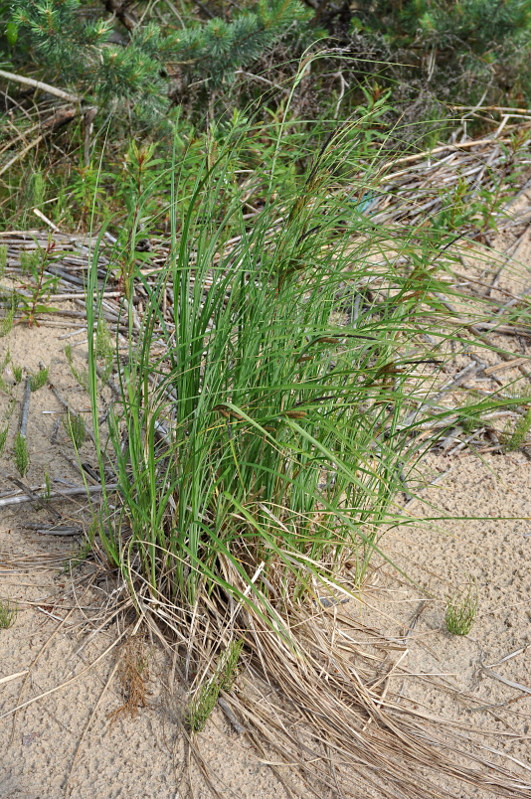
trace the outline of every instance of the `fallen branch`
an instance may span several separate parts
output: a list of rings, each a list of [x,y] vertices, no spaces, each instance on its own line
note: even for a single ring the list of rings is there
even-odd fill
[[[52,116],[43,126],[46,130],[38,136],[10,159],[0,170],[0,175],[2,175],[28,152],[39,144],[49,132],[60,126],[69,122],[78,115],[78,110],[74,108],[70,109],[63,109]],[[2,72],[0,69],[0,77]]]
[[[14,73],[2,70],[0,70],[0,78],[4,78],[5,80],[12,81],[38,89],[72,103],[81,103],[81,97],[70,93],[46,83]]]
[[[26,496],[40,505],[54,518],[61,519],[61,516],[53,509],[47,506],[44,500],[33,492],[32,493],[31,489],[19,480],[18,479],[8,475],[7,478],[9,480],[13,483],[20,489],[24,491]]]
[[[104,487],[103,485],[85,486],[81,486],[72,488],[68,488],[62,491],[51,492],[46,500],[67,498],[87,494],[94,494],[106,490],[110,491],[118,488],[118,484],[111,484]],[[34,501],[34,495],[22,494],[17,495],[0,499],[0,507],[4,507],[10,505],[22,504],[28,502]]]
[[[26,378],[24,395],[23,400],[21,415],[20,426],[20,437],[26,438],[29,410],[29,406],[31,394],[31,385],[30,378],[28,375]]]

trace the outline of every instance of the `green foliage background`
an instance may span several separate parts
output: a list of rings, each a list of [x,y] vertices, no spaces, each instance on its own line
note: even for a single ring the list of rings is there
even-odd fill
[[[176,140],[178,148],[223,145],[225,126],[256,112],[265,125],[239,168],[255,169],[268,147],[266,128],[272,119],[298,125],[308,154],[320,146],[319,125],[309,128],[303,120],[362,118],[367,110],[382,109],[369,134],[371,139],[424,147],[444,137],[459,104],[531,105],[531,10],[529,0],[374,0],[370,3],[340,3],[333,0],[262,0],[235,5],[225,0],[182,0],[178,8],[172,3],[119,3],[115,0],[0,0],[0,88],[5,90],[0,128],[0,222],[24,227],[34,222],[33,208],[39,209],[64,228],[86,227],[93,211],[101,220],[123,218],[137,189],[130,179],[134,157],[130,140],[152,143],[158,157],[169,158]],[[41,81],[70,97],[70,111],[60,96],[10,79],[5,73]],[[305,168],[299,151],[291,176]],[[311,66],[295,80],[300,64],[312,58]],[[394,138],[388,134],[399,121],[400,128]],[[35,145],[35,131],[40,127],[43,134]],[[480,122],[467,122],[469,131]]]
[[[344,109],[351,110],[369,73],[378,72],[381,82],[392,86],[398,80],[423,81],[463,102],[473,101],[477,93],[486,91],[491,102],[505,95],[505,102],[528,102],[531,98],[531,71],[529,55],[529,35],[531,31],[531,7],[527,0],[375,0],[370,3],[339,4],[328,1],[318,4],[312,0],[261,0],[237,5],[220,2],[181,4],[178,17],[172,4],[159,3],[155,12],[148,4],[136,4],[134,13],[127,3],[68,0],[13,0],[0,4],[0,58],[4,67],[17,71],[38,73],[43,80],[76,90],[85,102],[96,102],[108,111],[128,105],[128,112],[144,117],[151,112],[166,115],[169,95],[185,106],[203,103],[205,89],[226,107],[238,100],[232,86],[247,79],[240,73],[249,67],[258,74],[267,72],[272,85],[290,72],[285,62],[299,57],[304,48],[328,36],[328,47],[340,47],[342,54],[354,60],[341,66],[348,83],[352,83],[351,100]],[[312,87],[315,101],[324,105],[331,89],[325,64]],[[364,57],[375,64],[363,66]],[[263,94],[265,84],[255,87]]]

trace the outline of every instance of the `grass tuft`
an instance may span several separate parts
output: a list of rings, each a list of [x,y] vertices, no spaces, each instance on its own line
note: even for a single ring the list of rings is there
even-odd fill
[[[125,579],[139,613],[176,639],[183,652],[183,676],[194,692],[184,719],[192,732],[203,729],[221,691],[231,686],[242,649],[254,673],[309,719],[317,740],[331,740],[357,758],[359,739],[344,740],[344,730],[362,727],[359,692],[354,696],[350,661],[338,670],[315,618],[308,618],[309,599],[339,587],[352,596],[361,588],[374,553],[380,552],[383,531],[400,522],[394,501],[418,458],[455,423],[456,412],[442,403],[436,389],[447,382],[446,364],[466,348],[489,345],[473,335],[474,323],[490,318],[490,301],[463,288],[453,228],[426,224],[421,214],[415,223],[380,223],[351,199],[386,191],[385,168],[377,163],[382,144],[369,152],[360,130],[371,119],[319,127],[309,147],[307,131],[290,123],[286,109],[268,125],[239,117],[209,131],[204,149],[176,139],[174,158],[136,181],[141,187],[127,205],[133,210],[112,255],[123,293],[119,346],[115,339],[116,382],[121,394],[107,414],[108,440],[101,425],[97,322],[103,308],[93,301],[103,289],[98,276],[98,242],[94,249],[87,282],[88,380],[103,496],[98,541]],[[156,236],[155,207],[170,229],[168,253],[148,266],[134,255],[137,236]],[[506,401],[492,396],[469,401],[464,416],[472,420]],[[226,651],[227,640],[246,640],[241,651]],[[170,175],[172,189],[169,205],[160,192]],[[457,601],[451,603],[450,622],[460,626]],[[396,777],[402,793],[408,777]],[[347,560],[352,567],[342,576],[341,567]],[[105,490],[109,479],[119,487]]]
[[[16,603],[13,603],[9,600],[0,600],[0,629],[7,629],[13,625],[18,614],[18,608]]]
[[[250,205],[247,182],[241,186],[238,175],[249,158],[249,146],[259,146],[253,121],[239,119],[223,128],[208,156],[180,143],[179,165],[158,163],[159,174],[150,173],[134,203],[126,251],[117,250],[115,262],[127,261],[128,286],[123,306],[129,322],[129,351],[115,353],[121,397],[108,416],[119,505],[104,504],[100,536],[107,554],[131,583],[144,579],[144,591],[191,611],[214,593],[221,607],[228,603],[242,619],[250,612],[289,638],[289,631],[270,616],[273,586],[289,585],[295,600],[322,583],[334,582],[345,559],[353,563],[352,591],[361,585],[386,523],[394,517],[393,500],[419,454],[429,445],[429,427],[439,436],[452,412],[429,401],[430,393],[456,341],[453,301],[462,303],[477,320],[484,310],[469,294],[464,305],[457,281],[451,281],[453,230],[443,226],[379,225],[349,200],[377,190],[384,171],[367,154],[359,129],[372,123],[369,111],[366,120],[319,128],[320,147],[309,155],[306,138],[277,120],[266,130],[271,146],[261,167],[255,166],[255,212],[250,223],[243,210]],[[139,222],[160,200],[156,191],[165,181],[169,169],[173,183],[171,201],[165,212],[171,226],[171,250],[165,263],[150,273],[130,260]],[[99,442],[97,367],[104,337],[92,302],[88,302],[89,382],[96,442]],[[465,413],[473,420],[486,409],[485,401],[471,399]],[[88,296],[97,294],[97,250],[89,275]],[[144,298],[141,320],[132,301],[136,285]],[[204,701],[211,702],[213,688],[207,686]],[[105,483],[103,458],[99,470]]]
[[[470,631],[475,620],[477,613],[479,599],[477,585],[473,580],[464,591],[457,591],[449,598],[447,603],[445,617],[446,628],[451,634],[463,636],[467,635]]]
[[[30,383],[31,391],[34,392],[38,390],[44,386],[48,378],[49,367],[44,368],[40,368],[38,372],[30,375]]]

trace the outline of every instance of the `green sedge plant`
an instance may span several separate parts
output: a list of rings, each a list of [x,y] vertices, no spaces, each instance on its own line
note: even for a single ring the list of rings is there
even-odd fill
[[[134,199],[125,253],[116,252],[114,262],[129,256],[153,201],[170,179],[172,199],[163,212],[170,224],[169,252],[164,265],[148,270],[129,259],[122,306],[129,323],[129,350],[116,358],[121,396],[109,414],[109,438],[98,420],[97,307],[88,301],[89,382],[95,438],[104,488],[109,465],[119,486],[116,493],[103,492],[99,537],[109,560],[121,570],[140,608],[140,591],[164,625],[169,619],[195,660],[203,659],[205,642],[190,637],[190,625],[200,606],[208,618],[216,607],[219,615],[206,636],[218,655],[249,617],[290,642],[289,625],[275,607],[311,600],[319,585],[336,586],[343,562],[353,563],[349,591],[360,588],[376,550],[385,557],[379,542],[384,529],[397,518],[394,500],[414,462],[430,444],[422,428],[434,422],[440,436],[452,412],[429,400],[451,344],[464,346],[467,333],[439,297],[460,293],[451,280],[451,252],[440,245],[450,241],[454,231],[421,225],[389,229],[374,222],[353,199],[381,189],[380,138],[360,137],[360,126],[370,132],[370,111],[366,120],[343,124],[321,121],[312,148],[286,115],[267,128],[247,117],[234,117],[201,156],[193,145],[176,141],[173,161],[161,164]],[[86,293],[92,298],[98,295],[97,268],[103,230],[93,252]],[[249,147],[257,148],[261,136],[267,141],[267,155],[256,161],[249,190]],[[480,298],[470,313],[475,320],[492,310]],[[135,305],[137,287],[144,299],[139,331]],[[488,407],[482,399],[467,410],[469,414]],[[208,688],[213,675],[199,669]]]
[[[401,379],[388,381],[385,370],[413,303],[387,307],[385,314],[366,314],[361,325],[345,328],[338,324],[335,296],[355,260],[348,246],[357,217],[334,186],[354,171],[356,130],[347,126],[323,142],[321,153],[300,181],[298,196],[286,199],[285,222],[279,230],[274,169],[285,160],[280,129],[267,186],[271,196],[251,227],[245,225],[239,197],[226,198],[226,185],[233,185],[233,175],[226,172],[227,158],[246,146],[246,130],[238,128],[212,167],[207,156],[200,172],[186,172],[186,157],[177,171],[171,211],[173,232],[170,262],[154,283],[137,276],[149,298],[140,339],[121,372],[122,410],[110,418],[118,481],[125,492],[119,529],[127,525],[146,541],[138,549],[146,576],[155,590],[162,559],[173,572],[172,592],[193,603],[205,576],[215,586],[218,556],[228,557],[243,581],[250,578],[238,563],[240,546],[251,557],[281,563],[295,575],[299,556],[332,562],[338,558],[338,542],[362,542],[358,579],[362,578],[370,557],[373,532],[364,542],[364,525],[380,523],[399,480],[397,464],[406,439],[397,429],[402,402]],[[162,294],[169,286],[174,296],[173,319],[169,322],[162,317]],[[226,230],[239,231],[237,245],[226,248]],[[155,339],[167,354],[153,359],[152,350]],[[386,438],[386,430],[397,430],[397,441]],[[129,444],[123,453],[117,443],[125,438]],[[114,549],[122,551],[123,541],[116,540]]]

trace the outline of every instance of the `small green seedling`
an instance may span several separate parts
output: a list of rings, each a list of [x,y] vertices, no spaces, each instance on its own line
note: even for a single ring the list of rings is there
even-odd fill
[[[72,414],[68,413],[66,418],[64,421],[64,426],[72,441],[76,449],[79,449],[84,443],[86,436],[86,430],[84,422],[82,418],[79,414]]]
[[[4,374],[3,373],[9,363],[11,359],[11,355],[8,347],[7,351],[4,356],[3,358],[0,362],[0,374]]]
[[[15,621],[18,611],[17,605],[9,600],[0,600],[0,629],[8,629]]]
[[[26,437],[19,432],[16,437],[14,449],[15,461],[17,469],[20,475],[24,477],[29,467],[29,456],[27,446]]]
[[[30,374],[30,386],[32,391],[37,391],[42,388],[48,379],[48,372],[50,367],[49,366],[44,369],[39,369],[39,371],[34,374]]]
[[[219,686],[213,677],[199,692],[191,701],[185,719],[186,726],[193,732],[201,732],[205,725],[216,704],[219,694]]]
[[[219,685],[219,689],[230,693],[237,675],[237,669],[244,643],[243,639],[232,641],[223,654],[218,665]]]
[[[89,376],[87,370],[80,371],[75,367],[73,359],[72,349],[70,345],[67,345],[64,350],[66,358],[73,376],[82,388],[88,391],[89,389]]]
[[[237,674],[237,669],[244,642],[242,639],[232,642],[222,654],[216,667],[215,673],[210,680],[191,701],[185,719],[185,723],[192,732],[201,732],[216,704],[220,691],[231,691]]]
[[[45,481],[45,487],[43,495],[43,499],[46,501],[49,501],[51,496],[51,483],[48,471],[45,469],[44,477]]]
[[[2,309],[2,315],[0,318],[0,338],[8,335],[13,327],[14,316],[17,304],[15,295],[13,293],[6,296],[9,306]],[[1,295],[0,299],[3,299],[5,295]]]
[[[18,384],[22,381],[23,370],[22,366],[17,366],[13,364],[12,367],[14,378],[16,383]]]
[[[46,247],[29,252],[20,252],[20,268],[22,275],[18,285],[11,293],[11,323],[12,325],[14,311],[20,308],[22,320],[26,321],[30,328],[34,323],[38,325],[36,315],[57,309],[47,305],[50,296],[55,292],[59,278],[55,275],[51,275],[47,272],[47,268],[54,256],[55,242],[50,238]]]
[[[514,452],[524,445],[531,429],[531,406],[524,415],[523,413],[518,419],[513,430],[507,429],[502,442],[506,452]]]
[[[30,374],[30,383],[31,391],[34,392],[38,390],[45,385],[48,377],[49,367],[45,368],[41,368],[38,372]]]
[[[8,426],[7,426],[1,430],[0,431],[0,455],[1,455],[5,447],[6,441],[7,440]]]
[[[475,581],[472,581],[464,591],[457,591],[449,598],[446,607],[446,611],[445,620],[447,629],[451,634],[464,636],[470,632],[476,616],[478,607],[478,591]]]
[[[0,389],[6,393],[10,393],[10,387],[4,378],[4,372],[9,363],[11,359],[9,348],[0,362]],[[0,320],[0,329],[2,323]],[[0,337],[2,335],[0,331]]]

